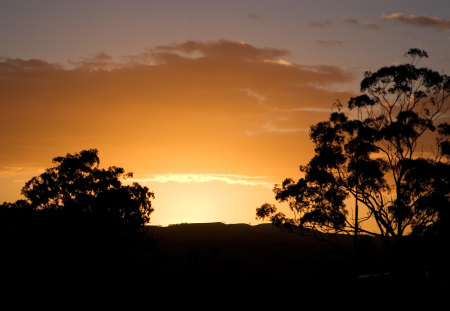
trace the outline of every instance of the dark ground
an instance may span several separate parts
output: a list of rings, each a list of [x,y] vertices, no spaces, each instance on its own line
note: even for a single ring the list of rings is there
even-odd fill
[[[106,246],[92,242],[88,248],[79,245],[44,248],[33,246],[16,247],[13,253],[10,248],[2,257],[2,286],[15,293],[40,292],[58,297],[94,297],[105,297],[110,301],[124,297],[133,297],[130,302],[165,298],[166,304],[193,303],[209,300],[218,303],[227,303],[245,300],[249,304],[301,305],[306,301],[322,305],[330,304],[337,306],[355,296],[373,303],[380,303],[393,299],[402,302],[424,301],[428,303],[442,299],[448,290],[447,280],[425,265],[434,263],[411,258],[396,266],[389,263],[378,242],[362,238],[358,257],[317,239],[311,234],[300,234],[284,232],[269,224],[259,225],[209,223],[205,224],[184,224],[165,227],[147,226],[145,241]],[[353,242],[350,236],[340,239],[344,245],[350,246]]]
[[[231,292],[245,292],[261,298],[270,297],[276,292],[282,295],[307,298],[309,294],[323,293],[324,297],[329,294],[351,295],[356,293],[361,296],[370,295],[378,296],[378,302],[388,297],[399,299],[400,293],[405,297],[417,298],[434,297],[442,291],[448,289],[448,285],[429,267],[432,261],[426,261],[428,257],[422,254],[424,249],[410,252],[395,265],[390,262],[380,242],[366,237],[360,239],[358,256],[328,243],[318,241],[314,235],[285,232],[269,224],[253,226],[238,224],[206,223],[208,224],[184,224],[165,227],[148,227],[148,234],[156,239],[156,248],[150,260],[154,265],[147,271],[150,280],[153,276],[167,286],[179,290],[200,290],[213,291],[217,287],[218,293]],[[353,245],[353,237],[340,237],[340,244],[350,250]],[[417,248],[414,244],[412,250]]]

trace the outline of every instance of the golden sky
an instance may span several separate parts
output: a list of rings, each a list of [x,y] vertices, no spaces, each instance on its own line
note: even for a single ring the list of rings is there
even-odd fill
[[[263,200],[272,196],[270,190],[275,183],[296,169],[297,163],[309,155],[308,126],[326,117],[335,99],[349,97],[347,92],[332,91],[334,84],[349,81],[353,76],[344,69],[332,66],[303,66],[290,64],[282,58],[288,51],[256,47],[244,43],[225,41],[203,43],[190,41],[185,43],[159,47],[141,54],[130,57],[127,63],[113,64],[105,53],[86,60],[71,69],[62,68],[43,61],[6,60],[2,63],[3,75],[0,86],[4,104],[0,121],[2,125],[0,162],[7,166],[3,173],[23,167],[24,170],[50,165],[51,157],[88,148],[98,148],[103,165],[119,165],[135,173],[135,179],[155,190],[155,217],[159,211],[158,202],[168,201],[172,205],[197,206],[203,209],[215,209],[214,205],[227,203],[229,209],[248,201],[246,191],[253,196],[268,193]],[[205,211],[206,218],[216,215],[218,221],[226,221],[226,213]],[[247,214],[253,214],[256,202],[247,208]],[[190,220],[189,216],[181,213],[183,219]],[[195,219],[202,220],[195,211]]]
[[[406,13],[396,4],[390,11],[380,7],[373,14],[359,6],[359,11],[320,14],[315,9],[319,4],[305,1],[302,8],[290,1],[243,1],[238,3],[211,1],[199,12],[180,1],[169,1],[173,6],[160,1],[133,1],[127,6],[119,1],[108,2],[107,10],[100,10],[105,1],[80,1],[78,5],[68,1],[43,1],[42,5],[55,11],[35,7],[35,11],[20,5],[23,1],[6,1],[0,5],[0,41],[6,43],[0,50],[0,202],[20,199],[20,189],[26,181],[52,165],[51,158],[91,148],[98,148],[102,166],[116,165],[134,173],[134,179],[155,192],[153,224],[167,225],[172,223],[222,221],[229,223],[255,223],[255,208],[266,202],[274,202],[272,187],[287,177],[299,177],[298,166],[307,163],[313,152],[308,136],[309,126],[328,117],[335,100],[344,102],[358,90],[358,83],[364,71],[401,61],[401,55],[410,47],[428,48],[430,55],[438,55],[435,65],[448,74],[449,15],[426,19],[419,2],[414,1],[414,12]],[[391,27],[396,35],[404,32],[408,39],[394,40]],[[431,7],[440,12],[440,1],[432,2]],[[138,9],[148,12],[150,16],[144,16]],[[307,9],[314,13],[307,17]],[[145,41],[143,28],[147,29]]]

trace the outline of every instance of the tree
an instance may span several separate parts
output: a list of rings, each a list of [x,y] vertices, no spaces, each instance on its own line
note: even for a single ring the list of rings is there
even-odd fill
[[[102,231],[112,234],[125,231],[136,231],[150,221],[150,216],[153,211],[151,200],[155,196],[149,189],[138,184],[126,185],[122,183],[125,178],[132,177],[132,173],[125,173],[124,169],[113,166],[106,169],[99,168],[100,162],[97,149],[90,149],[74,154],[68,154],[64,157],[57,157],[52,160],[57,165],[47,169],[44,173],[29,180],[22,189],[22,193],[27,200],[20,200],[15,203],[4,204],[3,208],[12,208],[32,210],[35,216],[46,221],[51,221],[54,217],[56,222],[76,224],[87,229],[94,229],[98,232]]]
[[[154,250],[154,242],[142,228],[148,222],[153,211],[151,200],[155,196],[148,188],[135,183],[129,185],[122,182],[133,175],[122,168],[113,166],[106,169],[99,168],[100,162],[96,148],[52,159],[56,166],[47,169],[41,174],[29,180],[21,190],[26,199],[0,205],[0,243],[2,250],[0,264],[5,271],[12,271],[6,275],[12,279],[27,280],[33,284],[46,280],[50,283],[72,285],[73,279],[80,288],[94,284],[128,284],[142,276],[142,272],[150,262],[141,263],[136,260],[137,253],[141,253]]]
[[[446,227],[441,224],[448,221],[450,187],[448,178],[450,174],[449,151],[450,125],[439,120],[446,118],[450,93],[450,77],[429,69],[417,67],[419,60],[428,56],[427,52],[417,49],[411,49],[404,55],[409,58],[409,63],[381,68],[375,72],[365,72],[361,85],[361,94],[348,100],[348,114],[340,110],[331,113],[328,120],[311,126],[310,137],[315,146],[314,155],[307,165],[299,167],[304,176],[296,182],[289,178],[274,187],[275,197],[279,202],[288,202],[294,217],[288,217],[271,204],[263,204],[256,212],[257,218],[270,220],[278,226],[301,229],[310,228],[329,233],[352,233],[357,237],[359,232],[372,236],[381,237],[387,244],[394,243],[406,235],[421,235],[430,230]],[[349,206],[350,201],[354,202],[355,209]]]

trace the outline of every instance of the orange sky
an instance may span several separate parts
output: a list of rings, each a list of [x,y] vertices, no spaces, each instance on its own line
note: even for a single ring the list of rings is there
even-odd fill
[[[274,202],[272,187],[287,177],[299,178],[298,165],[307,163],[313,152],[308,136],[309,126],[327,118],[336,99],[343,102],[356,92],[364,71],[403,61],[401,56],[409,47],[425,48],[434,60],[431,67],[448,74],[449,66],[449,16],[433,16],[444,11],[439,1],[424,2],[418,1],[345,1],[338,6],[332,1],[167,1],[96,1],[40,1],[39,5],[19,0],[0,3],[0,123],[0,202],[17,200],[24,182],[52,165],[51,158],[91,148],[98,148],[102,166],[116,165],[134,173],[135,180],[148,186],[156,195],[152,224],[164,225],[183,222],[223,221],[227,223],[255,223],[255,209],[265,202]],[[406,6],[413,11],[403,13]]]
[[[70,69],[64,68],[42,61],[5,60],[1,65],[3,78],[0,84],[0,90],[5,103],[0,121],[2,125],[0,162],[3,166],[2,175],[12,174],[19,169],[32,172],[51,165],[50,158],[86,148],[98,148],[103,165],[118,165],[136,173],[134,177],[154,190],[156,195],[154,221],[163,224],[175,222],[179,219],[201,221],[203,217],[193,210],[192,204],[205,211],[205,218],[229,222],[252,218],[258,204],[272,198],[271,187],[289,175],[295,174],[299,163],[311,153],[307,132],[310,125],[326,117],[335,99],[345,100],[349,93],[332,91],[335,84],[351,81],[353,75],[344,69],[332,66],[305,66],[290,64],[282,59],[289,53],[283,50],[255,47],[249,44],[227,41],[203,43],[191,41],[186,43],[160,47],[129,58],[127,63],[112,63],[106,54],[100,54]],[[236,175],[231,179],[178,181],[184,174]],[[7,199],[14,199],[22,184],[18,181],[10,185],[2,185],[12,190],[2,194]],[[156,178],[155,174],[161,178],[170,174],[179,174],[163,183]],[[172,209],[178,210],[176,215],[162,210],[170,203]],[[211,192],[217,193],[217,197],[211,200]],[[182,205],[190,210],[180,211]]]

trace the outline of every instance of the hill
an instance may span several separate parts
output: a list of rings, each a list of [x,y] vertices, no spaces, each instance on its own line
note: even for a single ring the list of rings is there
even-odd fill
[[[271,224],[252,225],[242,224],[200,223],[198,224],[182,224],[165,227],[147,226],[147,234],[155,239],[156,247],[154,258],[158,263],[152,272],[164,278],[197,280],[201,282],[214,282],[218,280],[229,282],[237,280],[254,284],[261,282],[291,283],[296,280],[311,284],[333,279],[348,280],[355,278],[352,258],[349,254],[329,244],[317,240],[312,233],[299,234],[282,231]],[[351,239],[342,237],[343,243],[351,243]]]
[[[373,240],[364,240],[358,258],[331,245],[317,240],[311,231],[298,234],[282,231],[270,224],[264,224],[252,226],[244,224],[200,223],[172,225],[167,227],[145,226],[145,239],[130,243],[116,244],[107,246],[93,243],[87,248],[74,244],[60,246],[51,244],[54,249],[25,248],[21,245],[7,251],[15,250],[16,255],[2,256],[3,277],[1,281],[11,289],[18,288],[23,292],[63,293],[78,296],[107,294],[109,299],[128,293],[128,297],[140,297],[144,299],[155,299],[159,297],[170,297],[175,301],[181,297],[197,302],[208,300],[235,302],[243,299],[247,302],[264,302],[283,303],[277,300],[287,298],[290,304],[297,302],[290,299],[308,299],[310,294],[319,295],[359,293],[364,297],[370,292],[382,297],[390,297],[408,284],[415,288],[417,284],[402,276],[400,280],[384,274],[386,270],[384,255]],[[352,243],[351,237],[341,237],[342,243]],[[377,276],[360,278],[361,274]],[[424,287],[417,287],[419,291]]]
[[[402,267],[394,273],[389,265],[379,241],[366,237],[360,239],[358,257],[328,243],[318,241],[312,232],[294,233],[283,231],[270,224],[257,225],[212,223],[201,223],[197,224],[183,224],[160,227],[146,226],[147,234],[155,240],[155,250],[148,259],[149,264],[146,273],[159,284],[178,292],[205,293],[222,298],[250,294],[265,301],[294,297],[308,299],[310,295],[326,297],[335,297],[339,295],[357,295],[364,300],[369,294],[380,302],[404,301],[400,293],[407,293],[411,298],[416,297],[428,302],[431,297],[438,299],[437,293],[441,290],[428,285],[422,266],[416,265],[413,257],[402,263]],[[341,236],[340,241],[343,245],[352,246],[353,238],[349,236]],[[290,305],[294,302],[288,299]]]

